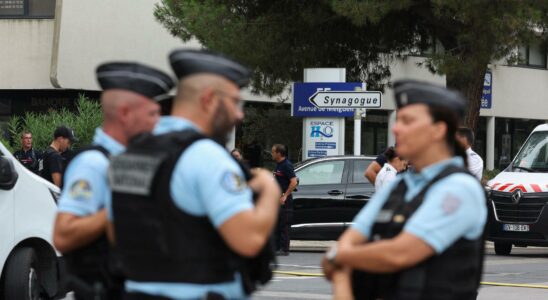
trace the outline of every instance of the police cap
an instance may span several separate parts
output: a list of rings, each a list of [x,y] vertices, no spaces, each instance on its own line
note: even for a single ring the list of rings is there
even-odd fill
[[[234,61],[220,54],[203,50],[175,50],[170,54],[169,59],[172,67],[179,80],[191,75],[202,73],[209,73],[222,76],[231,81],[241,88],[247,85],[250,80],[250,73],[249,69]]]
[[[394,83],[394,91],[396,104],[398,108],[401,108],[411,104],[424,104],[430,106],[445,107],[458,113],[458,116],[462,118],[464,116],[466,105],[466,101],[460,92],[437,85],[425,82],[410,80],[401,80]]]
[[[103,90],[118,89],[128,90],[139,94],[157,101],[161,101],[170,97],[168,93],[175,85],[173,79],[168,75],[163,72],[151,67],[142,64],[130,62],[111,62],[100,65],[96,71],[97,80]]]

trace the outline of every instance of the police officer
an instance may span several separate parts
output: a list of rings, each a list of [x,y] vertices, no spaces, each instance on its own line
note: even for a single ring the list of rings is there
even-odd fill
[[[413,81],[400,81],[393,84],[398,109],[396,123],[393,129],[396,138],[398,154],[413,162],[414,170],[400,175],[394,181],[377,192],[355,219],[352,227],[343,234],[336,246],[328,251],[322,262],[327,277],[333,280],[335,296],[362,299],[475,299],[480,280],[483,255],[483,242],[482,235],[486,218],[486,205],[484,193],[480,184],[465,168],[465,151],[456,140],[455,133],[465,109],[465,101],[459,93],[433,84]]]
[[[97,79],[102,89],[101,102],[104,119],[102,127],[96,129],[92,147],[83,149],[70,163],[65,176],[65,183],[59,203],[59,208],[54,231],[54,245],[66,258],[71,276],[69,288],[75,289],[76,299],[121,299],[122,284],[117,277],[110,275],[107,254],[108,249],[105,234],[107,223],[105,203],[111,196],[107,175],[110,155],[116,155],[124,150],[129,138],[139,133],[151,131],[158,119],[156,115],[159,105],[156,101],[165,98],[174,85],[172,78],[158,70],[141,64],[124,62],[103,64],[97,68]]]
[[[243,299],[251,290],[247,269],[242,267],[243,258],[256,256],[264,246],[273,228],[277,215],[280,192],[272,175],[264,170],[254,170],[252,179],[247,184],[242,169],[223,146],[235,124],[242,120],[240,89],[249,82],[249,71],[236,62],[214,53],[194,50],[178,50],[169,55],[171,65],[180,81],[170,117],[162,117],[153,136],[143,136],[132,141],[125,154],[113,158],[111,167],[112,203],[112,214],[117,246],[127,279],[126,283],[127,299],[199,299],[216,296],[228,299]],[[257,193],[255,206],[252,201],[252,192]]]
[[[23,131],[21,135],[21,144],[22,148],[19,150],[13,153],[14,157],[24,166],[35,174],[40,175],[41,167],[40,167],[42,160],[42,153],[34,149],[32,145],[32,133],[28,131]]]

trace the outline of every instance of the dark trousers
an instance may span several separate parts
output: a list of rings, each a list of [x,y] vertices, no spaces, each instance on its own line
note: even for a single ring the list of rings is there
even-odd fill
[[[275,234],[276,240],[276,251],[281,250],[285,252],[289,252],[290,246],[290,238],[289,233],[290,227],[292,223],[293,211],[292,207],[289,205],[285,205],[280,208]],[[290,202],[285,204],[291,204]]]

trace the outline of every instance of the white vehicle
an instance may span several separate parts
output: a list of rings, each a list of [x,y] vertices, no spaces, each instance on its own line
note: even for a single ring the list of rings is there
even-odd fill
[[[518,247],[535,246],[548,246],[548,124],[543,124],[535,128],[509,166],[494,178],[488,182],[489,215],[487,231],[487,239],[494,242],[496,255],[509,255],[513,245]]]
[[[8,150],[0,142],[0,266],[1,273],[0,288],[0,299],[9,300],[54,299],[60,297],[62,293],[59,287],[61,269],[58,262],[58,255],[52,244],[52,231],[57,208],[56,202],[59,195],[59,189],[55,186],[28,170],[16,160]]]

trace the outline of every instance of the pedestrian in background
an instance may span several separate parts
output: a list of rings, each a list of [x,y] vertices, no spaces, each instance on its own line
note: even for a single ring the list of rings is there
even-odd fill
[[[406,170],[407,166],[407,161],[399,156],[396,151],[394,147],[390,146],[383,154],[385,158],[386,156],[387,161],[376,176],[375,185],[375,191],[379,192],[382,188],[395,179],[397,174]]]
[[[471,300],[476,298],[482,271],[484,244],[482,237],[487,215],[485,195],[482,187],[466,168],[466,151],[455,138],[456,131],[466,108],[465,101],[460,93],[432,84],[413,81],[398,81],[393,86],[398,110],[396,123],[393,129],[397,144],[396,152],[413,162],[414,170],[407,172],[375,194],[354,220],[350,229],[345,231],[336,245],[328,251],[322,262],[326,276],[333,280],[335,295],[359,299],[438,299]]]
[[[242,152],[237,148],[235,148],[230,152],[232,156],[232,157],[238,161],[243,163],[244,159],[243,158]]]
[[[73,142],[77,140],[73,130],[65,126],[58,126],[53,134],[53,140],[45,152],[43,158],[43,167],[41,175],[45,179],[53,183],[58,187],[62,187],[65,160],[62,155],[62,153],[68,150]]]
[[[16,159],[24,166],[35,174],[40,175],[40,172],[43,167],[42,154],[40,151],[36,151],[33,147],[32,140],[32,133],[28,131],[23,131],[21,135],[21,143],[22,149],[18,150],[13,154]]]
[[[481,181],[483,174],[483,165],[484,167],[483,159],[475,152],[471,148],[474,142],[474,135],[473,131],[469,128],[465,127],[460,127],[457,131],[457,136],[456,134],[458,140],[466,150],[468,166],[469,171],[479,180]]]
[[[249,71],[238,63],[216,53],[194,50],[176,50],[169,56],[170,63],[179,80],[179,84],[170,116],[161,118],[152,135],[139,137],[130,143],[126,152],[112,159],[111,167],[112,201],[109,217],[114,227],[116,243],[127,279],[126,283],[127,299],[245,299],[255,288],[256,274],[248,269],[250,259],[261,253],[272,231],[276,220],[280,191],[269,172],[255,169],[249,182],[243,170],[224,148],[229,134],[242,119],[240,91],[249,81]],[[253,193],[258,196],[253,203]],[[269,268],[269,261],[262,265]]]
[[[298,183],[297,178],[294,171],[294,167],[287,157],[287,146],[280,144],[273,144],[271,151],[272,159],[277,163],[274,171],[274,175],[279,186],[282,192],[282,194],[279,200],[281,206],[275,233],[276,239],[276,254],[279,255],[285,256],[289,255],[290,247],[290,227],[292,222],[293,210],[293,199],[292,194]]]
[[[158,101],[166,98],[174,83],[170,76],[156,69],[136,63],[105,63],[97,68],[96,74],[98,82],[102,89],[101,104],[103,115],[103,126],[95,130],[92,146],[81,149],[69,163],[65,177],[65,184],[59,202],[59,211],[55,222],[53,242],[56,248],[63,253],[69,272],[69,288],[74,290],[76,299],[117,300],[122,299],[123,279],[117,267],[118,263],[110,251],[106,236],[107,222],[105,203],[111,198],[111,190],[108,184],[107,175],[110,156],[121,153],[130,138],[141,133],[151,131],[158,120]]]
[[[378,154],[374,161],[369,164],[364,173],[364,175],[369,182],[374,185],[375,185],[377,175],[385,164],[387,160],[385,156],[383,151],[382,153]]]

